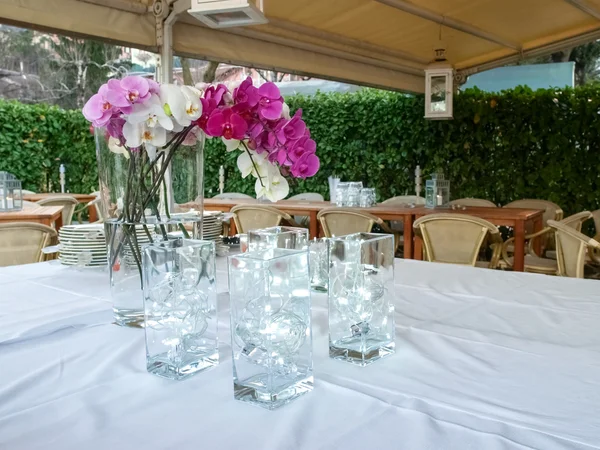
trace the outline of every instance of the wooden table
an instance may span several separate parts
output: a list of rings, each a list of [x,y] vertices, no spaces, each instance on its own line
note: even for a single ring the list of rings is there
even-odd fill
[[[36,206],[19,211],[7,212],[0,212],[0,223],[19,222],[33,222],[51,226],[54,224],[54,228],[58,231],[63,226],[62,214],[63,206],[46,206],[36,205]]]
[[[36,202],[40,200],[58,196],[69,196],[74,198],[81,204],[86,204],[96,199],[97,197],[91,194],[54,193],[53,193],[38,193],[34,194],[23,194],[23,200],[32,202]],[[96,209],[94,205],[90,205],[88,208],[89,220],[90,223],[96,222],[98,218]]]
[[[478,217],[486,220],[498,226],[508,226],[514,228],[514,260],[513,271],[524,271],[525,241],[525,229],[526,223],[531,222],[533,225],[534,233],[542,229],[543,210],[512,208],[472,207],[467,207],[463,210],[441,209],[431,209],[423,207],[419,207],[413,209],[415,219],[429,214],[438,213],[451,213],[466,214]],[[415,248],[414,259],[422,259],[422,240],[418,237],[415,241]],[[537,239],[534,243],[534,248],[539,255],[542,240]]]

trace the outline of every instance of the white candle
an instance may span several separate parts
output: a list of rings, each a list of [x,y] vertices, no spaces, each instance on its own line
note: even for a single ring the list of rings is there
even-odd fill
[[[439,195],[438,193],[437,198],[437,204],[438,206],[442,206],[442,195]]]
[[[11,197],[7,197],[6,199],[7,205],[6,209],[12,209],[14,207],[13,198]]]

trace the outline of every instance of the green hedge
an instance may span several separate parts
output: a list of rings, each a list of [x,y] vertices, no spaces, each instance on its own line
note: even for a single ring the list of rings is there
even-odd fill
[[[62,162],[66,167],[66,185],[69,192],[86,193],[98,190],[98,181],[93,138],[89,130],[89,125],[79,111],[66,111],[59,108],[46,105],[27,105],[16,102],[0,101],[0,170],[7,171],[22,179],[22,188],[39,192],[60,191],[59,167]]]
[[[425,175],[441,167],[452,181],[451,197],[481,197],[503,204],[519,198],[542,198],[557,202],[567,213],[600,207],[598,191],[600,164],[600,88],[592,86],[573,89],[530,90],[521,87],[497,95],[469,89],[455,97],[454,121],[428,121],[423,119],[423,97],[371,90],[350,94],[321,94],[311,97],[298,96],[287,99],[292,111],[302,107],[305,119],[318,146],[317,152],[321,160],[321,170],[315,177],[291,184],[291,194],[310,191],[328,195],[327,177],[334,173],[346,180],[361,180],[368,186],[377,187],[379,199],[414,191],[414,167],[420,163]],[[78,112],[66,112],[49,106],[28,106],[0,101],[0,170],[10,170],[23,179],[25,189],[44,190],[50,182],[57,186],[59,162],[67,164],[68,190],[85,192],[97,189],[93,143],[87,124]],[[219,165],[226,167],[226,191],[253,194],[254,181],[241,179],[236,167],[237,153],[226,153],[219,139],[207,140],[205,163],[206,196],[217,194]]]

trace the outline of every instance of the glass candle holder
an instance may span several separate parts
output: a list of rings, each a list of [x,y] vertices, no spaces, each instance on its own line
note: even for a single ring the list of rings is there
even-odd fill
[[[309,251],[310,274],[311,290],[318,292],[327,292],[329,272],[329,238],[321,238],[310,240]]]
[[[217,297],[215,273],[215,242],[183,239],[146,245],[143,255],[143,286],[147,364],[148,372],[171,379],[180,380],[218,364]]]
[[[276,248],[303,250],[308,249],[308,245],[309,239],[308,230],[304,228],[279,226],[252,230],[247,232],[248,238],[248,251],[266,250]]]
[[[357,233],[341,237],[330,239],[330,260],[328,293],[329,307],[329,349],[330,357],[363,366],[394,353],[395,341],[393,294],[394,270],[394,240],[392,235],[365,233]]]
[[[261,250],[228,257],[234,389],[234,397],[239,400],[255,404],[270,409],[276,409],[313,390],[313,375],[310,291],[308,261],[308,251],[276,249]]]
[[[376,204],[376,192],[374,188],[363,188],[360,190],[359,205],[361,207],[370,207]]]
[[[363,182],[350,182],[348,186],[347,195],[347,203],[342,206],[355,207],[359,207],[359,202],[360,192],[363,187]]]
[[[348,195],[349,183],[347,182],[339,182],[336,187],[336,206],[341,207],[347,206],[348,199]]]

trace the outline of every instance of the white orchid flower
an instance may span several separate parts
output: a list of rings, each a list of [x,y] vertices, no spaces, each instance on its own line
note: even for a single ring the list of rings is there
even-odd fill
[[[117,138],[111,137],[110,137],[108,141],[108,147],[110,151],[116,154],[123,154],[123,156],[127,159],[131,158],[130,157],[128,152],[126,149]]]
[[[226,147],[226,151],[229,152],[233,151],[239,148],[240,146],[241,141],[233,139],[226,139],[222,136],[222,141],[225,145]]]
[[[166,143],[167,134],[165,129],[159,126],[149,127],[144,123],[134,124],[126,121],[123,128],[123,135],[126,140],[126,145],[131,148],[136,148],[144,146],[151,160],[154,160],[156,155],[156,148],[164,146]]]
[[[151,98],[147,101],[143,103],[133,105],[133,110],[126,118],[127,123],[136,124],[143,124],[148,128],[156,128],[161,127],[166,130],[173,130],[173,121],[165,112],[160,99],[157,95],[152,94]]]
[[[251,174],[258,179],[258,174],[256,168],[260,172],[262,176],[266,176],[267,172],[267,168],[265,166],[270,164],[266,159],[266,153],[258,154],[250,149],[249,151],[252,157],[252,159],[247,151],[242,152],[237,159],[237,166],[243,178],[245,178]]]
[[[266,176],[256,180],[255,187],[257,198],[264,197],[273,202],[284,199],[289,193],[289,186],[287,180],[280,174],[279,170],[276,166],[269,164],[263,166],[266,170]]]
[[[202,113],[202,106],[200,101],[201,91],[189,86],[180,86],[172,84],[165,84],[160,86],[160,98],[164,111],[172,115],[177,123],[184,127],[189,126],[191,122],[201,117]]]

